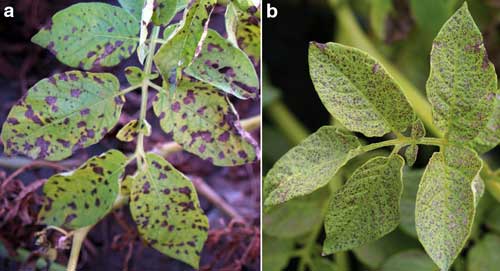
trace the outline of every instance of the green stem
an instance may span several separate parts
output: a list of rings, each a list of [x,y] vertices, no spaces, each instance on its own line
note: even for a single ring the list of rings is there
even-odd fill
[[[160,28],[156,26],[153,29],[151,36],[151,43],[149,47],[149,51],[146,60],[145,66],[143,70],[145,77],[142,82],[141,91],[141,99],[140,114],[138,122],[139,122],[139,127],[144,127],[145,125],[147,109],[148,95],[148,90],[150,85],[149,76],[151,74],[152,70],[153,59],[155,51]],[[142,165],[142,160],[145,156],[144,145],[144,130],[140,128],[138,136],[135,155],[140,159],[137,159],[139,167],[143,166]]]
[[[122,90],[118,93],[115,96],[115,97],[124,95],[141,87],[142,85],[143,84],[139,84],[137,85],[131,86]]]
[[[393,139],[362,146],[359,150],[360,153],[363,153],[375,150],[380,148],[392,146],[396,146],[400,148],[407,145],[417,144],[438,146],[443,147],[446,143],[445,139],[438,138],[431,138],[427,137],[419,138],[403,137],[401,138]]]
[[[294,145],[298,144],[307,137],[309,133],[306,128],[302,125],[280,100],[277,100],[265,108],[266,114],[270,119],[287,138]]]
[[[75,230],[73,234],[73,239],[71,252],[70,257],[68,262],[67,271],[75,271],[77,266],[80,251],[86,236],[88,232],[89,232],[93,225]]]

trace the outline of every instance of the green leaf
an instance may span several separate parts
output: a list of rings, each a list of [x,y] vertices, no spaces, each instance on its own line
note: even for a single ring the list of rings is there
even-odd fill
[[[409,167],[413,166],[417,158],[418,152],[418,145],[416,144],[410,144],[406,149],[404,153],[404,156]],[[426,132],[423,124],[421,120],[417,119],[412,125],[411,130],[411,138],[416,139],[424,137]]]
[[[179,11],[186,7],[189,1],[187,0],[157,0],[155,4],[154,12],[153,17],[153,23],[156,25],[166,25],[170,23],[170,22]]]
[[[291,200],[283,204],[277,206],[263,216],[263,231],[268,235],[280,238],[293,238],[302,236],[313,230],[316,225],[322,223],[323,218],[321,212],[317,211],[323,207],[328,196],[328,192],[327,189],[320,189],[309,195]]]
[[[141,17],[142,9],[144,6],[144,0],[118,0],[118,1],[123,8],[124,9],[136,18],[137,21],[140,21]]]
[[[240,125],[238,115],[229,100],[214,87],[202,82],[182,77],[172,99],[167,91],[159,92],[153,104],[154,110],[160,120],[160,124],[163,130],[168,133],[173,133],[173,139],[187,151],[195,154],[202,158],[206,159],[219,166],[232,166],[250,163],[257,161],[259,152],[256,141]]]
[[[380,63],[361,50],[335,43],[320,44],[311,42],[309,49],[309,56],[310,74],[316,90],[328,111],[348,129],[352,131],[360,132],[369,137],[382,136],[389,132],[402,132],[414,122],[415,115],[400,88],[385,70]]]
[[[143,70],[137,67],[133,66],[130,66],[125,68],[124,72],[127,80],[131,86],[135,86],[141,84],[146,77],[150,80],[154,80],[158,78],[158,74],[154,74],[154,73],[147,76],[143,73]]]
[[[415,211],[416,197],[420,181],[424,171],[423,169],[411,169],[407,168],[404,172],[403,179],[404,186],[403,190],[403,194],[401,200],[400,208],[401,212],[401,219],[400,228],[406,233],[411,236],[416,238],[417,234],[415,226]]]
[[[371,27],[375,35],[379,40],[384,41],[386,38],[386,34],[389,16],[393,9],[392,0],[373,0],[370,4],[370,21]]]
[[[165,44],[161,46],[154,58],[154,61],[165,81],[170,83],[170,85],[176,85],[178,80],[181,76],[181,70],[189,65],[200,50],[204,38],[204,34],[207,30],[210,17],[217,0],[201,0],[194,2],[192,6],[186,9],[183,20],[179,26]]]
[[[497,93],[497,79],[494,67],[488,58],[481,34],[468,10],[466,2],[462,7],[447,21],[439,32],[433,43],[431,54],[431,71],[426,85],[428,98],[432,105],[433,117],[436,126],[445,133],[445,137],[451,142],[462,144],[470,141],[477,137],[480,132],[484,130],[494,109],[494,103]]]
[[[486,271],[497,270],[500,265],[500,257],[498,257],[498,253],[500,250],[500,237],[494,234],[488,233],[477,244],[472,247],[467,256],[467,270],[474,271]]]
[[[452,14],[456,7],[458,0],[442,0],[438,1],[432,0],[411,0],[409,1],[411,12],[420,31],[430,37],[434,37],[438,32],[440,28]]]
[[[397,254],[388,259],[382,266],[381,271],[430,271],[438,269],[433,262],[423,251],[419,250],[409,250]]]
[[[356,170],[341,189],[332,198],[325,219],[325,226],[326,238],[323,247],[324,255],[357,247],[368,242],[376,240],[391,232],[398,226],[400,218],[399,208],[402,191],[402,169],[404,165],[404,159],[398,155],[392,155],[388,157],[376,157],[370,160]]]
[[[124,9],[107,4],[101,3],[80,3],[71,6],[57,13],[53,16],[50,24],[43,28],[32,38],[32,42],[48,49],[56,56],[58,60],[67,65],[73,67],[88,70],[100,67],[109,67],[117,65],[123,60],[131,56],[135,50],[137,45],[139,30],[139,25],[136,19]]]
[[[288,262],[292,255],[294,248],[294,244],[293,240],[289,239],[280,239],[269,236],[264,235],[263,242],[263,250],[262,254],[266,256],[263,259],[263,270],[270,271],[279,271],[283,270],[287,266]]]
[[[259,89],[259,79],[253,64],[245,53],[219,35],[216,31],[209,29],[207,36],[201,49],[201,53],[196,57],[191,65],[186,69],[186,73],[200,80],[208,83],[230,94],[242,99],[253,98],[257,97]]]
[[[473,140],[468,145],[479,153],[477,154],[481,154],[491,150],[495,147],[500,143],[500,95],[497,90],[497,94],[494,100],[494,106],[493,111],[488,120],[486,125]]]
[[[387,259],[393,255],[399,252],[410,249],[414,249],[419,247],[419,243],[417,241],[397,230],[396,230],[377,240],[370,242],[359,247],[353,249],[353,253],[359,261],[371,269],[378,270]]]
[[[165,255],[184,262],[198,269],[200,253],[208,234],[208,220],[200,206],[196,191],[190,180],[164,159],[154,154],[148,153],[143,167],[135,178],[131,190],[130,210],[133,218],[143,239],[150,245]]]
[[[88,73],[76,71],[72,71],[58,74],[40,81],[32,87],[24,97],[12,108],[2,129],[2,139],[4,143],[6,154],[23,154],[35,159],[42,159],[54,161],[63,159],[71,155],[73,151],[90,146],[100,141],[108,131],[114,127],[118,121],[125,100],[124,96],[118,96],[119,90],[119,84],[117,78],[111,74],[105,73]]]
[[[264,182],[263,194],[264,204],[267,207],[283,203],[293,198],[309,194],[318,189],[326,185],[345,164],[357,154],[360,144],[356,137],[345,134],[333,127],[329,126],[324,126],[307,138],[300,144],[290,150],[278,161],[268,173]]]
[[[44,186],[44,190],[45,198],[44,203],[39,213],[39,220],[46,224],[59,227],[63,226],[70,229],[76,229],[95,224],[110,211],[118,194],[120,178],[124,173],[127,160],[127,156],[116,150],[111,150],[99,156],[92,157],[80,167],[74,171],[58,174],[51,177]]]
[[[145,136],[150,136],[151,134],[151,126],[145,119],[142,125],[142,127],[139,127],[138,120],[130,120],[132,121],[128,122],[125,126],[120,129],[116,136],[117,139],[124,142],[132,142],[138,135],[141,130],[143,132]]]
[[[491,208],[491,210],[487,217],[485,221],[487,228],[500,235],[500,209],[497,203],[496,208]]]
[[[245,10],[239,9],[233,1],[227,7],[225,17],[226,29],[228,37],[227,39],[235,46],[241,48],[251,59],[254,65],[258,65],[260,61],[260,56],[261,48],[260,44],[261,36],[261,29],[260,24],[261,10],[252,6]]]
[[[433,154],[422,177],[417,194],[415,216],[416,229],[420,241],[428,254],[441,269],[448,270],[464,246],[470,234],[475,212],[475,197],[472,187],[473,180],[477,177],[482,167],[482,162],[476,153],[471,150],[450,145],[441,152]]]

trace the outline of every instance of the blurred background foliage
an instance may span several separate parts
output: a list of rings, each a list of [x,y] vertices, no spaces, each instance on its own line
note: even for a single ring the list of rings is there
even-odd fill
[[[334,41],[363,49],[382,62],[404,89],[410,89],[425,96],[425,85],[429,72],[429,55],[433,39],[443,24],[463,2],[462,0],[290,0],[284,1],[270,0],[271,5],[279,10],[278,18],[264,20],[263,95],[264,116],[263,131],[263,176],[285,152],[323,125],[336,124],[322,105],[314,89],[308,72],[307,53],[310,41],[325,42]],[[349,169],[377,154],[371,153],[350,162],[326,187],[308,196],[293,200],[264,214],[263,220],[264,260],[263,271],[290,270],[337,271],[360,270],[395,271],[423,271],[438,270],[417,240],[414,222],[414,210],[415,198],[423,168],[435,148],[425,147],[420,149],[418,160],[414,167],[405,169],[404,180],[405,187],[401,203],[401,224],[397,230],[379,240],[348,252],[322,257],[321,246],[324,239],[323,219],[329,197],[339,188],[351,173]],[[487,271],[500,270],[500,172],[496,171],[495,177],[487,181],[487,192],[479,204],[470,240],[452,268],[456,271]],[[490,60],[494,63],[498,74],[500,70],[500,0],[468,0],[468,6],[483,35]],[[500,165],[500,147],[482,156],[491,168],[498,169]],[[365,138],[367,143],[374,139]]]

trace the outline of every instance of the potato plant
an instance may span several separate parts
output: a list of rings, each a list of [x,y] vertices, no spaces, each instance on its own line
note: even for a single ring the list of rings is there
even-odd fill
[[[426,136],[426,130],[422,121],[427,113],[412,107],[417,100],[403,91],[383,65],[364,51],[337,43],[311,43],[309,49],[309,69],[314,86],[323,104],[339,125],[324,126],[285,154],[273,167],[265,177],[263,194],[265,210],[272,211],[287,203],[289,209],[317,205],[311,198],[311,193],[319,197],[324,187],[334,186],[340,172],[347,171],[348,178],[345,184],[332,195],[324,211],[324,228],[326,235],[322,248],[323,256],[360,247],[384,237],[403,223],[401,213],[402,194],[411,184],[403,181],[404,165],[412,166],[417,158],[419,144],[439,147],[428,162],[425,170],[416,176],[404,176],[413,179],[420,178],[413,217],[417,237],[428,255],[440,270],[449,270],[471,236],[478,203],[485,190],[484,180],[496,175],[480,156],[500,143],[500,98],[494,66],[489,60],[481,34],[465,2],[442,27],[433,42],[430,60],[431,71],[426,85],[427,98],[431,105],[436,137]],[[388,136],[391,138],[366,145],[355,133],[370,137]],[[305,262],[313,270],[323,270],[319,262]],[[366,161],[360,164],[359,157],[368,154],[372,156]],[[300,249],[296,256],[310,260]],[[435,270],[431,261],[426,268],[417,270]],[[495,237],[490,236],[483,242],[494,243]],[[423,258],[412,252],[404,257]],[[378,149],[392,147],[392,152],[386,153]],[[286,248],[287,244],[273,244],[272,239],[269,244]],[[388,265],[399,266],[396,258]],[[317,236],[313,234],[311,238],[313,246]],[[321,219],[314,219],[315,223],[321,223]],[[301,271],[305,265],[300,263]]]
[[[260,4],[244,0],[225,2],[227,39],[208,27],[217,0],[120,0],[121,7],[103,3],[78,3],[56,13],[48,24],[33,37],[32,41],[50,51],[61,62],[75,69],[52,75],[37,82],[11,110],[3,127],[1,136],[5,146],[5,153],[52,161],[58,161],[68,158],[77,150],[96,144],[117,124],[128,93],[137,90],[141,91],[141,104],[139,117],[125,125],[117,134],[117,140],[136,143],[136,151],[128,156],[118,150],[109,150],[88,160],[75,170],[51,176],[44,186],[45,201],[39,213],[39,222],[74,237],[68,270],[75,270],[81,245],[88,231],[112,210],[129,202],[130,210],[142,239],[163,254],[198,268],[201,250],[207,237],[208,220],[200,206],[196,191],[191,181],[160,155],[145,150],[144,142],[151,133],[151,126],[146,120],[146,112],[151,104],[164,132],[172,134],[174,140],[184,149],[218,166],[238,166],[259,160],[259,150],[256,142],[243,128],[228,96],[244,99],[253,99],[259,96],[259,80],[255,68],[260,60]],[[142,67],[130,66],[123,70],[129,86],[121,86],[115,74],[91,71],[116,65],[136,54]],[[125,176],[125,168],[135,163],[137,169],[135,174]],[[148,93],[151,88],[157,92],[149,102]],[[180,20],[174,19],[179,12],[183,14]]]

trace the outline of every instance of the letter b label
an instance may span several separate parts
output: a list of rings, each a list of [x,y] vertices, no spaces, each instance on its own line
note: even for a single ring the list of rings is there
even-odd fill
[[[267,18],[276,18],[278,15],[278,9],[276,7],[272,7],[270,3],[267,3]]]

